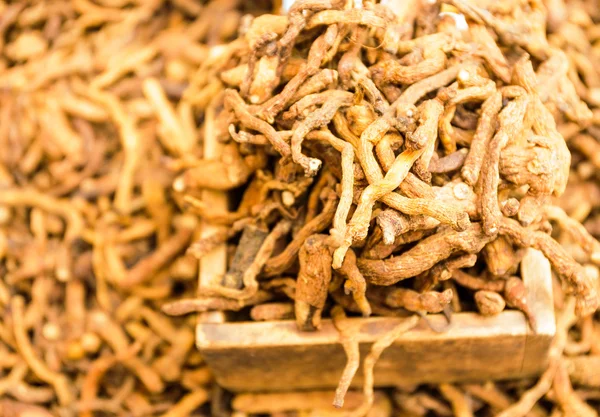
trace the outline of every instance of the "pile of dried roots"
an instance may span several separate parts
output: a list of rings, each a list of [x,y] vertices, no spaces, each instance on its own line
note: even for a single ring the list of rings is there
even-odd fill
[[[402,316],[407,320],[374,345],[364,361],[365,393],[348,392],[345,409],[324,411],[317,406],[332,393],[237,396],[232,403],[235,414],[305,415],[300,409],[314,403],[315,415],[423,416],[428,415],[597,416],[600,382],[591,369],[600,366],[600,327],[594,315],[599,305],[600,223],[600,6],[591,1],[531,0],[366,1],[297,0],[286,15],[266,14],[272,5],[240,0],[214,0],[204,4],[191,0],[0,1],[0,309],[0,415],[159,415],[230,415],[222,389],[209,387],[211,376],[194,347],[193,316],[176,317],[192,312],[238,310],[240,319],[271,320],[294,318],[300,330],[318,330],[323,316],[333,317],[350,360],[333,402],[340,407],[358,364],[356,343],[344,328],[346,314]],[[518,267],[525,247],[542,251],[554,268],[558,332],[550,353],[550,366],[537,382],[398,387],[390,395],[373,391],[373,366],[383,349],[427,314],[474,309],[485,315],[499,314],[507,306],[521,310],[536,329]]]

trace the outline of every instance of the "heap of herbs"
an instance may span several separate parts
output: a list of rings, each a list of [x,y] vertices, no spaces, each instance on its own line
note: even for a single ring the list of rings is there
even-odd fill
[[[530,0],[440,1],[415,0],[391,2],[328,0],[297,0],[286,15],[264,14],[271,6],[262,1],[124,0],[30,1],[0,2],[0,308],[0,415],[32,416],[155,415],[231,415],[222,389],[209,386],[212,376],[193,347],[195,317],[176,317],[193,311],[238,311],[254,320],[295,319],[300,331],[317,331],[323,316],[332,317],[349,360],[336,392],[238,396],[232,401],[233,415],[302,416],[301,407],[333,402],[344,410],[317,411],[314,415],[375,416],[476,415],[527,416],[597,416],[600,382],[597,377],[600,334],[594,314],[599,304],[600,222],[600,161],[600,10],[595,1]],[[538,381],[395,388],[391,395],[373,390],[373,367],[382,350],[427,314],[475,309],[484,315],[498,314],[507,307],[523,310],[533,330],[537,327],[518,268],[525,247],[541,250],[554,267],[557,329],[548,369]],[[347,390],[359,364],[358,347],[345,316],[355,314],[407,317],[398,327],[374,344],[364,361],[364,395]],[[224,243],[229,247],[227,271],[196,291],[198,262]],[[229,207],[216,204],[223,192],[231,194]]]
[[[508,305],[523,310],[535,329],[535,318],[528,309],[523,282],[515,275],[523,247],[542,251],[573,300],[576,317],[591,316],[599,306],[598,283],[550,234],[552,220],[573,237],[592,262],[600,262],[600,243],[551,201],[566,190],[571,158],[567,145],[556,124],[555,117],[586,127],[594,116],[569,76],[569,56],[546,39],[546,10],[540,2],[513,2],[516,9],[490,11],[463,0],[449,0],[446,4],[409,2],[392,10],[369,1],[356,8],[352,2],[303,0],[294,3],[287,15],[263,15],[247,22],[238,39],[220,51],[224,57],[218,69],[224,89],[215,99],[204,140],[223,143],[223,158],[206,160],[184,170],[173,184],[197,214],[231,228],[193,243],[192,252],[200,258],[217,243],[240,237],[227,274],[200,288],[200,299],[184,300],[163,307],[170,314],[241,308],[258,304],[251,316],[261,319],[277,319],[294,316],[300,331],[317,330],[325,310],[343,322],[344,311],[387,315],[447,312],[455,297],[454,283],[472,289],[474,303],[482,314],[497,314]],[[237,210],[219,212],[194,196],[199,189],[231,190],[243,188]],[[349,361],[333,404],[340,406],[357,366]],[[371,351],[374,357],[400,333],[408,330],[418,322],[414,315]],[[209,85],[205,74],[183,100],[202,97]],[[559,347],[552,348],[550,373],[555,373]],[[369,382],[374,360],[365,359],[365,373]],[[368,381],[365,390],[367,407],[374,401]],[[270,303],[282,295],[293,298],[293,303]],[[357,361],[345,344],[351,362]]]
[[[173,187],[199,216],[230,229],[195,242],[190,251],[200,258],[219,242],[240,237],[227,274],[201,289],[201,300],[186,300],[164,307],[170,314],[262,304],[281,288],[294,286],[294,314],[300,329],[316,330],[329,297],[351,312],[390,314],[400,308],[415,312],[441,312],[452,300],[453,291],[436,291],[450,278],[467,287],[507,296],[514,284],[521,248],[532,247],[541,250],[575,298],[578,316],[590,315],[599,307],[597,288],[577,262],[549,236],[550,198],[565,192],[571,156],[551,113],[556,109],[576,123],[586,123],[593,115],[561,67],[569,66],[564,53],[547,43],[542,8],[532,8],[525,16],[537,25],[522,27],[463,2],[444,5],[445,12],[409,7],[392,13],[387,7],[367,2],[362,9],[326,1],[297,1],[286,16],[268,14],[246,21],[239,39],[219,49],[219,62],[204,65],[181,100],[192,103],[205,97],[212,72],[218,72],[223,89],[211,100],[215,109],[205,116],[205,140],[224,144],[221,159],[195,160],[187,155]],[[195,194],[202,190],[242,190],[238,207],[233,212],[207,206]],[[583,249],[600,261],[600,245],[580,228]],[[486,304],[502,304],[494,294],[482,293],[474,296],[485,312],[502,310]],[[486,267],[477,277],[465,276],[465,268],[476,267],[481,259]],[[478,277],[489,284],[476,284]]]

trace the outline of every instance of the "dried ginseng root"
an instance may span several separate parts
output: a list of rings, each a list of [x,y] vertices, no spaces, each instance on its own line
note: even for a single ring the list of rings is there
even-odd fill
[[[306,239],[298,254],[300,265],[300,269],[298,275],[295,297],[295,315],[298,328],[304,330],[315,330],[319,328],[321,324],[321,315],[327,299],[328,288],[332,273],[331,265],[332,259],[331,251],[327,243],[328,237],[325,235],[312,235]]]
[[[413,315],[402,322],[375,342],[371,347],[369,354],[365,358],[363,362],[363,379],[364,377],[363,390],[364,400],[360,408],[349,413],[349,417],[360,417],[365,415],[370,409],[374,400],[373,384],[374,386],[374,367],[382,352],[388,347],[399,337],[403,334],[409,331],[417,325],[419,321],[419,316]]]
[[[526,299],[526,289],[522,280],[517,277],[511,277],[507,279],[504,290],[504,295],[507,305],[521,310],[525,315],[532,329],[536,329],[536,320],[530,309]]]
[[[371,310],[366,294],[366,280],[358,268],[356,261],[356,256],[350,248],[345,257],[342,266],[338,271],[342,275],[347,279],[344,285],[345,292],[347,293],[351,292],[354,300],[361,311],[363,316],[366,317],[370,316]]]
[[[331,313],[334,325],[340,334],[340,342],[343,347],[347,357],[346,365],[340,378],[333,403],[336,408],[341,408],[344,404],[344,398],[359,367],[360,361],[359,342],[356,337],[357,329],[352,327],[346,316],[344,310],[339,305],[332,308]]]
[[[533,247],[543,252],[550,262],[555,270],[568,286],[572,287],[577,301],[576,312],[579,316],[585,316],[594,312],[598,307],[600,303],[600,299],[598,295],[598,286],[596,282],[584,273],[583,268],[573,260],[573,258],[554,240],[548,235],[540,231],[531,231],[519,225],[515,220],[509,219],[505,219],[500,226],[500,233],[509,237],[518,245],[528,247]]]

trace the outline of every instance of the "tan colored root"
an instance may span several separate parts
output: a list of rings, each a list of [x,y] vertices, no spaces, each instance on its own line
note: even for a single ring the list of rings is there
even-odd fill
[[[374,368],[376,363],[383,351],[393,343],[401,335],[409,331],[417,325],[420,320],[419,316],[414,315],[405,320],[379,339],[373,344],[369,353],[363,363],[363,373],[364,377],[363,390],[364,399],[362,405],[354,411],[348,413],[348,417],[364,417],[373,405],[374,397],[373,387],[374,383]]]
[[[354,252],[351,248],[347,253],[341,268],[337,271],[346,278],[346,282],[344,286],[346,293],[351,292],[354,300],[358,306],[362,313],[363,317],[369,317],[371,314],[371,308],[368,300],[366,296],[366,281],[356,264],[357,260]]]
[[[65,375],[52,371],[41,359],[37,357],[30,340],[23,322],[24,316],[25,301],[22,297],[17,296],[12,299],[11,305],[14,330],[14,335],[18,350],[24,359],[36,376],[53,387],[55,391],[60,404],[64,406],[68,406],[75,400],[68,380]]]
[[[340,306],[335,306],[331,312],[334,324],[340,335],[340,342],[343,347],[347,357],[347,361],[337,386],[333,403],[334,407],[339,408],[343,407],[344,403],[344,398],[357,371],[360,364],[359,342],[356,338],[356,329],[350,325],[344,312]]]

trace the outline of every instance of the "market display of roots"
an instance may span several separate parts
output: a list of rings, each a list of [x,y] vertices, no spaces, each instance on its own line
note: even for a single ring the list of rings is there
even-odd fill
[[[596,416],[600,400],[600,325],[593,315],[599,306],[600,204],[600,7],[594,0],[396,1],[297,0],[286,14],[274,14],[268,1],[117,0],[37,1],[0,1],[0,308],[0,416],[186,415],[445,416]],[[508,307],[522,310],[534,332],[536,323],[518,267],[525,248],[540,249],[553,266],[557,330],[548,368],[539,379],[500,383],[399,387],[385,393],[373,390],[373,368],[382,351],[429,313],[468,311],[494,316]],[[194,345],[194,312],[228,311],[253,320],[294,319],[300,331],[318,331],[323,317],[332,317],[348,360],[336,393],[238,394],[228,406],[224,390],[211,385],[211,375]],[[362,361],[347,315],[406,317],[394,330],[377,341]],[[196,288],[200,261],[222,245],[228,246],[227,272]],[[365,379],[363,393],[347,390],[360,365]],[[314,412],[299,412],[309,404]]]

